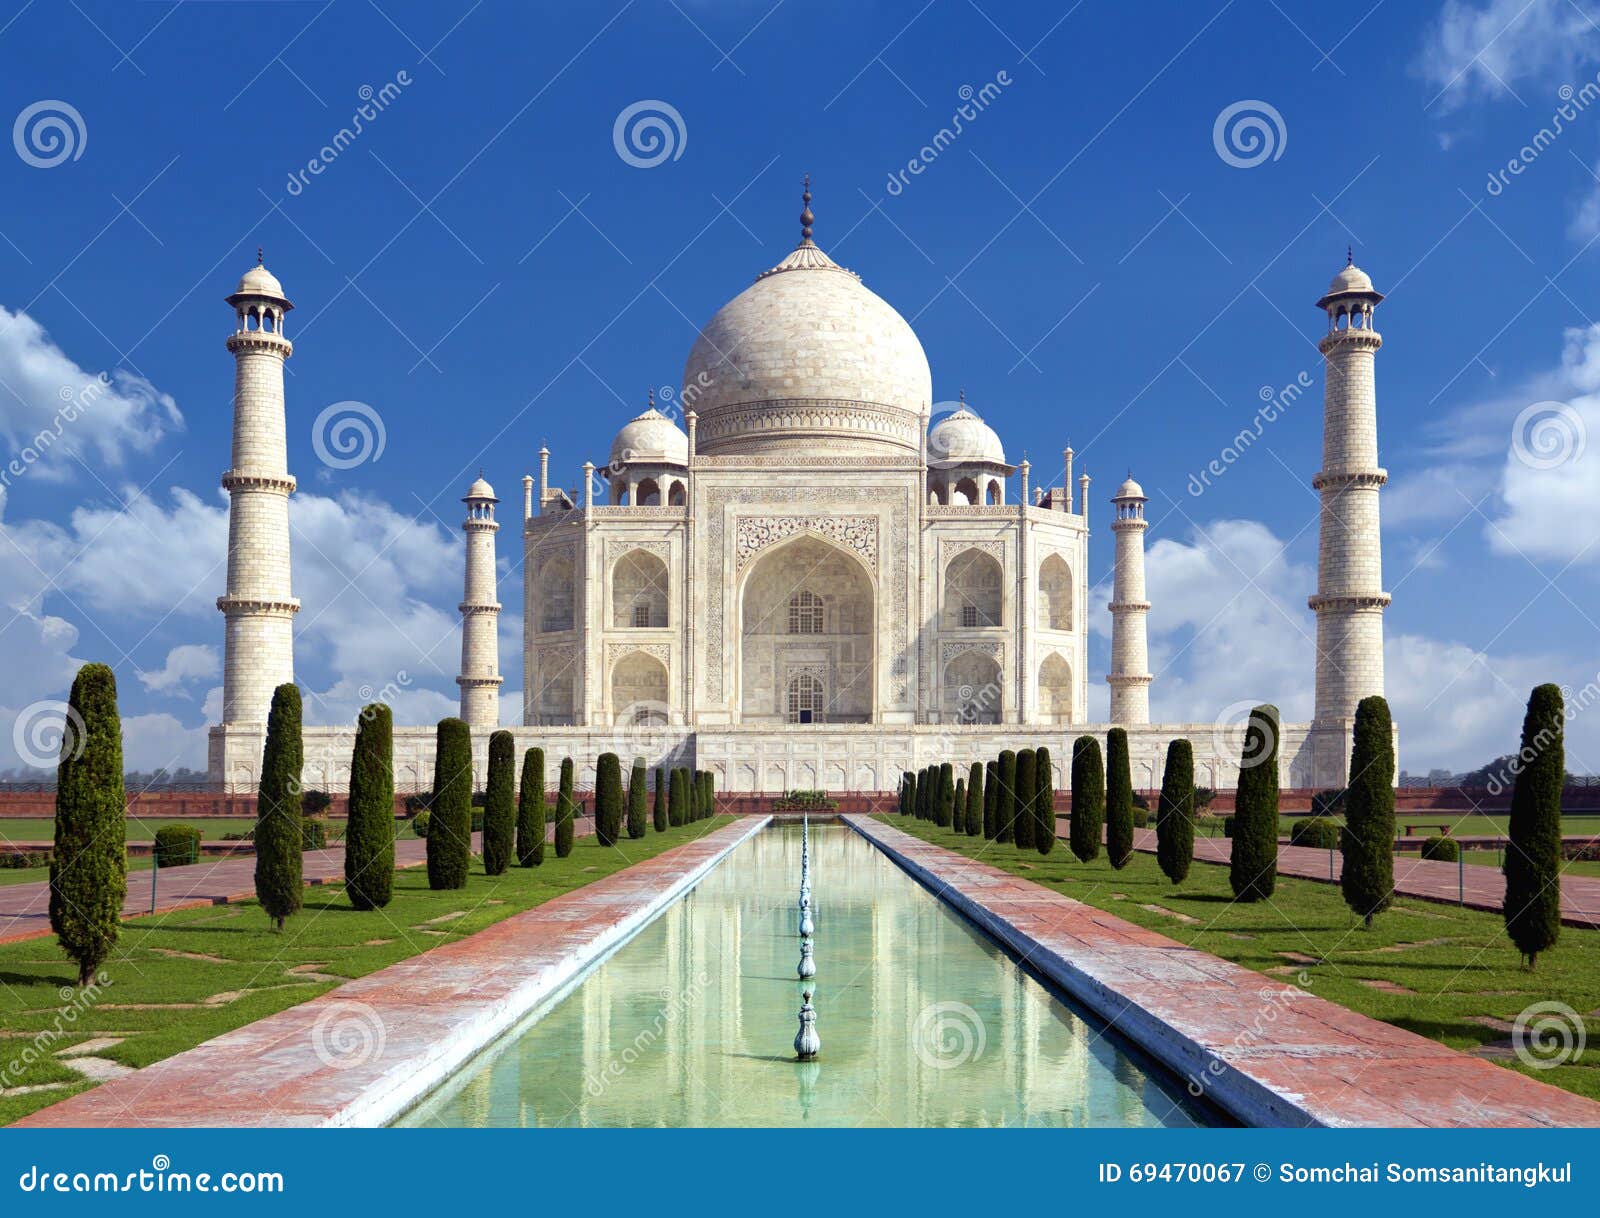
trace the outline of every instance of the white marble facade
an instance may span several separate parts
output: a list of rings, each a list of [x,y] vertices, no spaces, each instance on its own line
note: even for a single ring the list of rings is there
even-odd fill
[[[716,313],[693,345],[676,402],[649,405],[617,433],[605,466],[585,465],[577,488],[556,487],[547,450],[523,485],[523,705],[517,743],[576,758],[582,783],[603,751],[712,770],[721,790],[893,789],[902,771],[940,760],[987,760],[1003,748],[1049,746],[1061,785],[1073,736],[1107,730],[1088,721],[1088,481],[1065,449],[1060,485],[1033,486],[1028,462],[1009,464],[999,436],[964,402],[934,403],[928,358],[908,323],[812,242],[808,206],[800,246]],[[1319,490],[1370,494],[1370,530],[1325,523],[1323,554],[1370,555],[1361,578],[1326,572],[1313,607],[1327,640],[1314,679],[1338,691],[1336,708],[1319,691],[1317,725],[1284,725],[1280,746],[1281,781],[1296,788],[1343,783],[1352,699],[1382,689],[1381,624],[1355,632],[1348,615],[1381,613],[1366,585],[1377,580],[1376,425],[1369,345],[1371,286],[1341,272],[1331,292],[1361,294],[1367,324],[1356,341],[1330,335],[1329,446]],[[1130,477],[1112,500],[1117,553],[1111,674],[1113,718],[1131,731],[1136,786],[1158,785],[1166,744],[1181,734],[1193,740],[1201,785],[1234,786],[1241,740],[1238,724],[1148,724],[1147,613],[1143,575],[1144,494]],[[463,699],[482,766],[499,675],[493,644],[493,492],[481,481],[468,491],[470,555],[464,602]],[[252,789],[260,763],[261,723],[252,718],[212,729],[212,775],[230,790]],[[336,790],[346,786],[351,728],[307,728],[306,784]],[[397,779],[402,790],[428,786],[433,727],[395,728]]]

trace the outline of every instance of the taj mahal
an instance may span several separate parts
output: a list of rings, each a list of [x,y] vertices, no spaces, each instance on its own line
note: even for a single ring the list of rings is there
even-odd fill
[[[1240,763],[1238,724],[1151,723],[1146,618],[1156,612],[1145,591],[1146,493],[1130,474],[1105,504],[1114,548],[1109,724],[1089,723],[1088,615],[1091,482],[1065,447],[1059,484],[1040,484],[966,401],[936,402],[928,356],[905,318],[815,243],[808,190],[798,246],[718,310],[690,348],[676,402],[649,402],[582,471],[575,489],[556,485],[547,448],[521,480],[523,615],[521,724],[500,724],[497,552],[504,503],[482,475],[466,489],[460,700],[481,772],[491,731],[504,727],[554,758],[572,756],[584,786],[601,752],[712,771],[721,792],[892,791],[902,772],[936,762],[990,759],[1001,749],[1049,746],[1061,787],[1073,736],[1127,729],[1136,788],[1158,786],[1167,743],[1181,735],[1193,741],[1197,784],[1233,788]],[[1384,689],[1379,502],[1374,309],[1383,298],[1360,268],[1346,264],[1315,304],[1326,313],[1324,430],[1317,588],[1307,591],[1316,634],[1314,721],[1281,727],[1280,782],[1298,788],[1344,785],[1356,703]],[[273,688],[295,677],[291,575],[284,362],[294,352],[284,324],[292,306],[278,278],[257,264],[228,298],[236,326],[226,343],[236,362],[227,581],[218,605],[225,619],[223,722],[210,728],[209,773],[228,792],[255,791]],[[306,727],[304,784],[346,790],[355,724]],[[435,726],[395,727],[396,789],[421,791],[431,783]],[[1240,687],[1240,700],[1276,694]]]

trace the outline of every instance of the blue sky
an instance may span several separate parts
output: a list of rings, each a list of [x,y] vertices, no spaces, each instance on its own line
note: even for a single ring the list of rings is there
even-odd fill
[[[1069,439],[1093,477],[1091,519],[1130,466],[1149,492],[1155,717],[1204,722],[1243,699],[1273,699],[1292,717],[1308,716],[1321,398],[1318,297],[1350,246],[1381,289],[1379,377],[1390,679],[1406,769],[1472,766],[1512,747],[1529,686],[1556,679],[1579,694],[1599,668],[1600,456],[1600,304],[1596,304],[1600,111],[1581,91],[1600,72],[1600,3],[1560,0],[1310,6],[1284,3],[798,3],[619,0],[554,5],[369,3],[15,4],[0,7],[5,117],[65,101],[70,152],[27,142],[45,108],[19,126],[0,166],[0,438],[12,460],[55,423],[67,387],[106,372],[112,387],[0,490],[0,768],[26,758],[26,724],[89,658],[116,664],[133,765],[200,764],[217,691],[231,383],[226,296],[261,244],[290,296],[289,463],[296,476],[297,670],[315,720],[341,720],[387,685],[404,720],[429,721],[455,707],[460,494],[481,465],[512,510],[542,442],[569,487],[653,388],[676,386],[698,325],[794,244],[800,175],[814,174],[817,242],[911,320],[930,356],[937,399],[966,396],[1043,481]],[[385,429],[382,457],[340,470],[317,459],[312,421],[340,400],[370,404]],[[619,156],[612,125],[625,108],[652,99],[677,112],[674,156],[645,169]],[[500,534],[507,718],[519,704],[521,567],[513,527]],[[1209,487],[1192,481],[1279,389],[1304,375],[1312,387]],[[1267,156],[1216,141],[1217,117],[1240,101],[1266,119]],[[948,146],[924,153],[967,94],[992,82],[991,99]],[[1575,715],[1570,767],[1600,766],[1600,720]],[[386,83],[392,100],[333,158],[320,151]],[[1104,710],[1107,615],[1096,614],[1090,708]],[[1112,546],[1102,527],[1091,542],[1092,581],[1107,581]],[[1566,447],[1524,459],[1549,434]],[[889,183],[915,157],[924,172]]]

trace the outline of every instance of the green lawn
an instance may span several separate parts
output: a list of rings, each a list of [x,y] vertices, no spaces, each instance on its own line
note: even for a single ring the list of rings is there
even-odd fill
[[[1469,850],[1463,852],[1462,858],[1466,865],[1500,867],[1503,857],[1502,852],[1495,850]],[[1575,860],[1562,863],[1562,875],[1587,877],[1600,877],[1600,861],[1581,861]]]
[[[128,818],[126,826],[126,840],[153,841],[157,829],[165,825],[188,824],[202,830],[205,840],[220,841],[225,833],[249,831],[256,822],[252,819],[220,818],[155,818]],[[29,819],[25,818],[0,818],[0,841],[52,841],[54,837],[54,818]],[[326,821],[331,831],[335,827],[342,827],[343,821]]]
[[[0,887],[21,883],[45,881],[49,879],[49,867],[36,867],[34,868],[0,868]],[[132,857],[127,860],[127,869],[130,874],[150,869],[151,858],[147,855],[142,857]],[[203,858],[202,862],[209,861]]]
[[[105,967],[111,980],[94,1003],[85,1005],[40,1060],[1,1076],[7,1089],[63,1081],[68,1087],[22,1095],[0,1096],[0,1125],[89,1086],[52,1056],[55,1051],[93,1037],[123,1036],[122,1042],[96,1054],[139,1068],[327,991],[335,985],[476,932],[500,920],[730,823],[733,817],[719,817],[604,849],[590,836],[578,838],[568,859],[556,859],[551,850],[542,866],[489,878],[475,858],[470,883],[463,891],[431,892],[422,867],[397,870],[393,902],[383,911],[355,912],[337,885],[307,888],[304,907],[282,934],[274,933],[255,902],[174,912],[125,922],[113,961]],[[36,1033],[55,1027],[70,999],[76,972],[51,938],[0,945],[0,1072],[21,1058]]]
[[[1408,823],[1416,827],[1420,837],[1438,833],[1436,825],[1449,824],[1452,836],[1504,836],[1507,832],[1507,816],[1464,813],[1449,813],[1408,816],[1401,811],[1396,814],[1397,831],[1403,832]],[[1563,835],[1600,835],[1600,815],[1565,815],[1562,820]],[[1203,835],[1222,836],[1223,818],[1231,813],[1222,812],[1197,822],[1197,830]],[[1305,816],[1288,816],[1280,818],[1280,834],[1286,838],[1295,822],[1304,820]]]
[[[1195,862],[1187,880],[1176,888],[1161,874],[1153,856],[1137,853],[1123,871],[1112,870],[1104,855],[1086,865],[1076,861],[1062,841],[1050,856],[961,836],[905,816],[879,818],[912,835],[970,855],[1120,917],[1249,968],[1293,980],[1303,970],[1311,993],[1464,1051],[1507,1041],[1512,1021],[1531,1003],[1556,999],[1587,1015],[1587,1051],[1563,1066],[1538,1071],[1509,1056],[1502,1064],[1591,1098],[1600,1099],[1600,932],[1562,928],[1559,945],[1541,958],[1536,972],[1525,971],[1498,915],[1412,899],[1401,899],[1366,932],[1344,904],[1338,886],[1279,877],[1272,901],[1249,905],[1232,902],[1226,867]]]

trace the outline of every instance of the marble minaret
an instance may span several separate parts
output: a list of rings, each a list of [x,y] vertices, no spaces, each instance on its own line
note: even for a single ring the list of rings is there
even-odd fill
[[[1111,500],[1115,515],[1112,525],[1116,549],[1113,598],[1109,606],[1112,616],[1112,669],[1107,678],[1111,690],[1109,721],[1120,726],[1149,724],[1149,687],[1154,677],[1148,672],[1147,619],[1150,604],[1146,597],[1144,536],[1148,524],[1145,518],[1146,495],[1130,475]]]
[[[1388,476],[1378,463],[1374,364],[1382,340],[1373,325],[1375,307],[1383,298],[1365,273],[1351,264],[1341,270],[1317,305],[1327,313],[1329,330],[1318,346],[1325,356],[1325,400],[1322,468],[1311,483],[1321,496],[1318,586],[1309,603],[1317,618],[1314,733],[1327,740],[1316,745],[1318,780],[1342,786],[1348,763],[1346,737],[1361,698],[1384,692],[1382,614],[1391,599],[1382,587],[1379,494]]]
[[[462,526],[466,535],[464,598],[459,607],[462,617],[462,652],[461,675],[456,678],[460,689],[460,716],[472,729],[492,730],[498,726],[498,697],[502,678],[499,671],[497,629],[501,606],[497,599],[497,583],[495,535],[499,527],[494,518],[494,505],[498,502],[493,489],[480,475],[463,498],[468,514]]]
[[[226,343],[236,362],[231,468],[221,478],[230,498],[227,591],[216,603],[226,618],[222,723],[226,724],[265,724],[275,687],[294,680],[292,620],[300,605],[291,592],[290,544],[288,501],[297,484],[287,471],[284,378],[283,365],[294,349],[283,333],[284,316],[292,307],[277,279],[259,263],[242,277],[236,291],[226,299],[236,312],[236,329]]]

